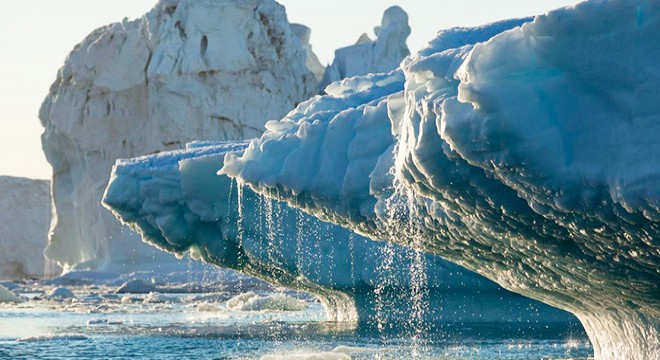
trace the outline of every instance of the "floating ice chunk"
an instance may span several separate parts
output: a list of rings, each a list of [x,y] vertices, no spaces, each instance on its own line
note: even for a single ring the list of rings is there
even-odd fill
[[[80,341],[89,340],[89,337],[79,334],[45,334],[45,335],[26,337],[18,339],[17,342],[38,342],[59,341]]]
[[[181,301],[179,297],[165,295],[160,293],[155,292],[151,292],[143,299],[143,303],[147,304],[152,303],[178,303]]]
[[[128,295],[124,295],[120,300],[121,303],[138,303],[143,301],[144,299],[140,297]]]
[[[52,299],[70,299],[75,298],[75,294],[69,289],[64,287],[56,287],[48,292],[48,297]]]
[[[86,324],[88,326],[109,325],[122,325],[123,323],[124,322],[118,321],[112,321],[108,319],[106,319],[94,318],[87,321]]]
[[[0,285],[0,303],[6,302],[10,302],[17,303],[24,302],[24,300],[20,298],[2,285]]]
[[[251,311],[262,311],[266,310],[273,311],[301,311],[307,308],[307,303],[303,301],[281,293],[273,294],[265,296],[260,296],[253,292],[249,292],[247,293],[241,294],[227,301],[226,305],[228,309],[232,310]]]
[[[0,286],[4,286],[6,289],[11,290],[15,290],[20,288],[21,286],[18,284],[14,282],[6,281],[0,281]]]
[[[203,303],[198,304],[197,309],[198,312],[220,312],[225,310],[225,308],[221,307],[216,303],[205,302],[201,302]]]
[[[43,280],[42,284],[46,285],[69,286],[75,286],[97,284],[95,285],[104,284],[110,281],[117,279],[120,275],[112,273],[93,271],[71,271],[65,273],[60,276],[50,279]]]
[[[143,294],[155,292],[159,292],[159,288],[153,283],[143,279],[134,279],[136,280],[131,280],[121,285],[114,293],[120,294],[127,293],[139,294]]]

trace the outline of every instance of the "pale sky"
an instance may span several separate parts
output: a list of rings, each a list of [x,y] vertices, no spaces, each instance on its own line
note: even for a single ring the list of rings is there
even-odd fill
[[[7,175],[37,178],[51,178],[51,169],[42,152],[40,138],[42,129],[37,116],[40,105],[70,50],[94,29],[127,17],[131,19],[139,17],[145,13],[155,4],[157,0],[3,0],[0,15],[0,175]],[[421,48],[438,30],[455,26],[472,26],[508,18],[540,14],[559,7],[574,4],[576,0],[393,0],[279,0],[287,9],[290,22],[302,23],[312,28],[311,41],[314,50],[324,64],[331,61],[334,49],[352,44],[366,31],[373,39],[373,27],[379,25],[383,11],[390,6],[399,5],[408,13],[412,30],[408,43],[412,53]]]

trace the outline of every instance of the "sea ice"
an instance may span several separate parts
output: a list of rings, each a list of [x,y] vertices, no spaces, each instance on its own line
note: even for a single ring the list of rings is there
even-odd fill
[[[159,292],[159,288],[153,283],[143,279],[135,279],[122,284],[114,293],[121,294],[127,293],[140,294],[145,294],[153,292]]]
[[[170,296],[155,292],[151,292],[144,297],[143,302],[144,304],[153,303],[157,304],[160,303],[176,303],[181,302],[179,298],[174,296]]]
[[[89,337],[79,334],[48,334],[44,335],[30,337],[26,337],[18,339],[17,342],[37,342],[60,341],[78,341],[89,340]]]
[[[57,287],[55,288],[54,288],[48,292],[48,297],[52,299],[70,299],[75,298],[75,294],[70,290],[68,288],[62,287]]]

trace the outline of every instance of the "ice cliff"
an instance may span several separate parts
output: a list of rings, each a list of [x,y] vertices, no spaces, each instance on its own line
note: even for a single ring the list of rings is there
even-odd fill
[[[223,171],[256,191],[374,238],[408,245],[441,256],[484,275],[508,289],[575,313],[587,330],[597,359],[658,359],[660,355],[660,171],[660,103],[656,100],[660,86],[660,3],[640,0],[594,0],[551,12],[477,45],[446,49],[445,44],[463,45],[452,39],[452,31],[441,33],[427,48],[403,62],[401,71],[349,79],[329,87],[328,95],[305,102],[281,121],[267,123],[268,130],[240,155],[228,154]]]
[[[575,320],[569,314],[507,291],[482,277],[439,258],[396,245],[373,241],[333,224],[323,222],[300,211],[261,196],[237,184],[227,177],[217,175],[226,153],[244,150],[247,144],[239,142],[219,143],[200,142],[190,144],[189,149],[117,161],[103,202],[121,219],[141,233],[144,240],[166,251],[182,256],[190,253],[193,257],[223,267],[238,270],[277,285],[316,294],[324,304],[329,320],[355,322],[380,330],[410,330],[440,322],[568,323]]]
[[[101,207],[101,199],[115,159],[179,148],[192,139],[234,140],[254,137],[261,134],[265,120],[280,118],[299,103],[317,92],[317,82],[306,66],[307,52],[291,30],[283,7],[271,0],[210,1],[162,0],[146,15],[134,21],[125,20],[96,30],[70,53],[41,108],[40,118],[45,130],[42,136],[43,149],[53,169],[53,218],[51,234],[45,255],[67,268],[100,268],[112,265],[136,264],[167,260],[142,244],[137,235],[121,227],[108,211]]]
[[[5,176],[0,176],[0,221],[2,232],[0,239],[0,279],[14,279],[39,278],[44,276],[45,266],[43,255],[43,250],[47,243],[47,236],[51,215],[50,202],[49,181]]]
[[[407,13],[398,6],[392,6],[385,11],[380,26],[373,28],[377,38],[373,41],[365,33],[361,36],[356,44],[335,50],[335,57],[332,63],[325,70],[320,88],[321,92],[331,83],[345,78],[373,73],[389,72],[397,68],[403,59],[410,54],[406,42],[410,32]]]

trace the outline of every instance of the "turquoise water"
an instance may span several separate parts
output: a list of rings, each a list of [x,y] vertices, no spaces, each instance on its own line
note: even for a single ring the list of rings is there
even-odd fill
[[[78,300],[36,300],[16,305],[0,304],[0,359],[96,359],[100,358],[185,359],[391,359],[565,359],[586,358],[593,353],[586,337],[579,326],[559,328],[543,324],[508,326],[501,324],[437,324],[424,334],[404,333],[382,333],[355,328],[349,325],[325,322],[322,305],[310,298],[303,298],[308,307],[301,311],[244,311],[227,309],[225,300],[236,294],[167,294],[167,302],[144,302],[145,295],[129,295],[134,299],[122,302],[120,296],[85,296],[89,293],[104,294],[104,289],[77,288]]]

